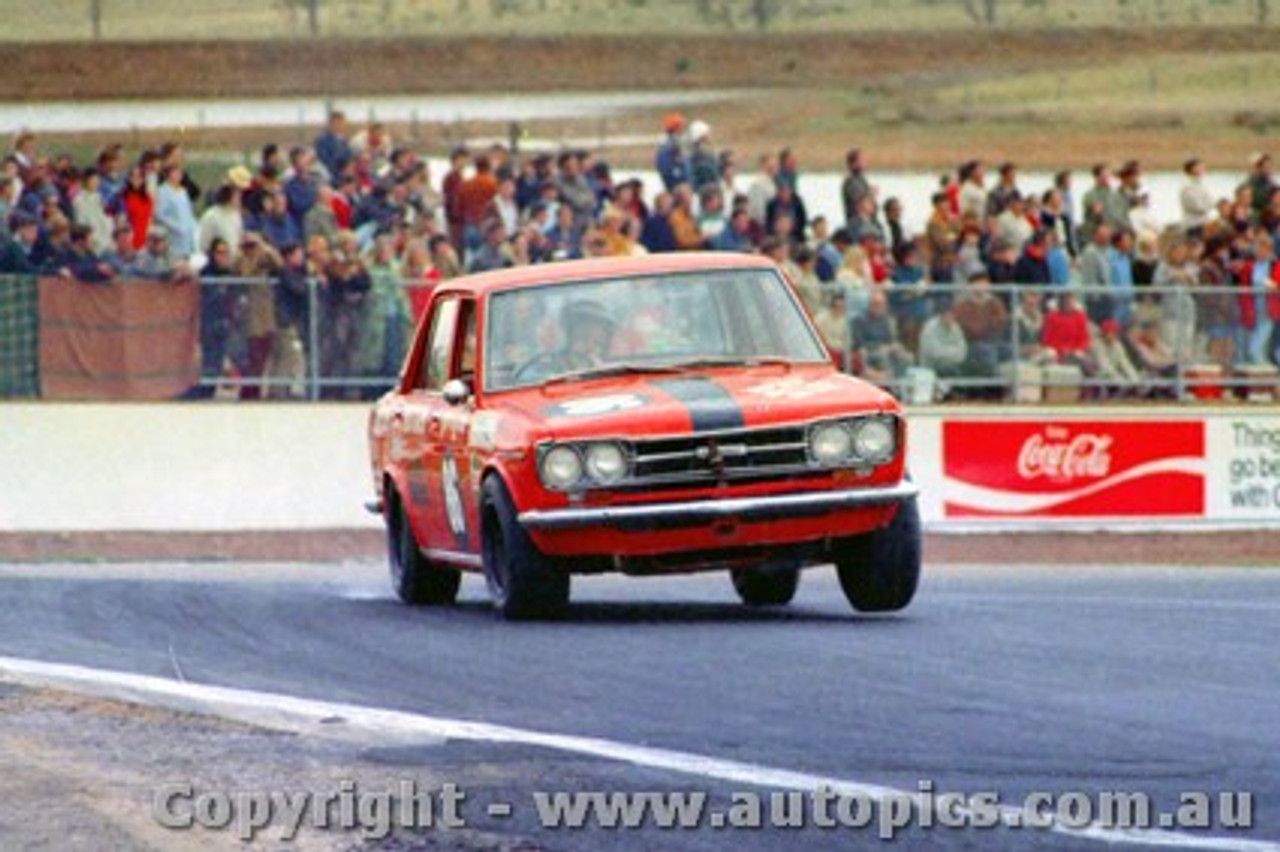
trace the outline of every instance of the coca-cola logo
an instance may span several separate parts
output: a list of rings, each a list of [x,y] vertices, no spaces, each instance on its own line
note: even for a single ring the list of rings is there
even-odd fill
[[[1041,478],[1062,482],[1070,482],[1079,478],[1103,479],[1109,475],[1111,467],[1111,456],[1109,450],[1113,441],[1112,436],[1089,433],[1071,435],[1064,430],[1047,430],[1045,434],[1034,434],[1026,439],[1018,455],[1017,468],[1019,476],[1026,480]]]

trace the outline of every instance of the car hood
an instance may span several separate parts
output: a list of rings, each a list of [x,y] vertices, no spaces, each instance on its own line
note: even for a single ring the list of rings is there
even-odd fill
[[[825,365],[766,366],[719,368],[670,374],[646,374],[549,385],[504,394],[495,401],[495,407],[508,407],[544,425],[552,438],[603,436],[632,437],[710,432],[802,422],[828,417],[899,410],[891,395],[856,378],[836,372]]]

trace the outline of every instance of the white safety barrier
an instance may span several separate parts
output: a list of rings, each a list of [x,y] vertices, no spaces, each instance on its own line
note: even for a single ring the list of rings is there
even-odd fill
[[[365,440],[367,406],[356,404],[143,404],[13,403],[0,406],[0,532],[121,530],[204,531],[352,528],[378,524],[361,506],[372,495]],[[1247,525],[1280,524],[1280,411],[1273,407],[1205,408],[1095,408],[919,408],[909,411],[909,465],[921,489],[921,512],[930,526],[987,529],[1081,527]]]

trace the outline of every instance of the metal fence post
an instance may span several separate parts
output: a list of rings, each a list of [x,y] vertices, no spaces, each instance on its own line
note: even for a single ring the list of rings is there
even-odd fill
[[[313,277],[308,277],[307,281],[308,297],[308,351],[307,363],[308,383],[308,399],[314,401],[319,399],[319,382],[320,378],[319,369],[320,352],[319,341],[319,305],[317,297],[318,289],[317,280]]]
[[[1010,296],[1009,329],[1011,348],[1012,380],[1010,391],[1011,395],[1010,401],[1015,405],[1020,401],[1021,378],[1021,356],[1017,317],[1017,313],[1020,303],[1020,293],[1018,284],[1011,284]]]

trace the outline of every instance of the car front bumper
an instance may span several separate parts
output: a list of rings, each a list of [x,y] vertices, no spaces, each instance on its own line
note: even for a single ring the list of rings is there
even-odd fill
[[[915,483],[904,480],[892,486],[821,491],[792,494],[690,501],[526,511],[519,515],[519,522],[531,531],[555,531],[589,527],[610,527],[623,530],[648,530],[686,528],[728,521],[745,523],[819,517],[830,513],[863,508],[887,507],[912,499],[919,493]]]

